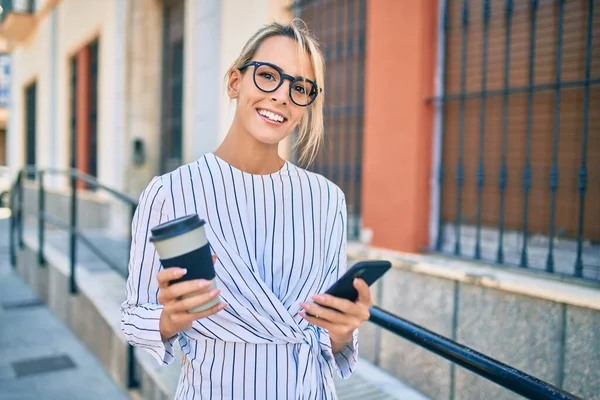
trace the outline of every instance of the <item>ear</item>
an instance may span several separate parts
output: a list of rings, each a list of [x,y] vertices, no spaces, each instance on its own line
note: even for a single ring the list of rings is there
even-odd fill
[[[229,73],[227,86],[227,90],[228,96],[232,99],[237,99],[239,96],[239,92],[241,84],[242,76],[241,72],[237,68],[233,68]]]

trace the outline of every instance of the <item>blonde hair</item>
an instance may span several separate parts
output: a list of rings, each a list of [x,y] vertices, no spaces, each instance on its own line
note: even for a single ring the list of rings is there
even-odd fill
[[[232,70],[237,69],[251,61],[260,46],[266,39],[276,36],[283,36],[288,37],[296,41],[300,58],[301,60],[306,53],[310,57],[316,83],[319,88],[323,88],[325,71],[324,58],[317,40],[309,31],[304,21],[295,18],[288,24],[281,24],[276,22],[263,26],[247,41],[238,57],[228,70],[224,79],[228,79]],[[317,154],[323,139],[324,131],[324,117],[323,113],[324,99],[323,92],[318,93],[313,103],[308,106],[308,111],[302,118],[297,127],[298,132],[294,150],[300,148],[299,162],[306,165],[312,163]]]

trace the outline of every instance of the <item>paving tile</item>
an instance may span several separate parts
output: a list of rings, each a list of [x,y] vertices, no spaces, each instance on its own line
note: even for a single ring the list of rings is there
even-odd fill
[[[32,358],[13,362],[12,365],[14,372],[15,370],[16,377],[21,378],[21,377],[35,375],[59,371],[65,369],[69,369],[76,368],[76,365],[70,357],[64,354],[49,356]]]

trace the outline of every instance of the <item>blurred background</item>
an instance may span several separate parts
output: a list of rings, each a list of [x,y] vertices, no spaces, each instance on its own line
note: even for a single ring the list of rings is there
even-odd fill
[[[121,389],[135,381],[142,398],[172,398],[179,367],[160,370],[140,350],[131,358],[119,331],[119,304],[124,295],[131,214],[140,193],[151,179],[214,150],[225,136],[236,106],[225,95],[224,75],[246,41],[264,23],[302,18],[321,42],[327,63],[325,89],[326,141],[314,164],[307,167],[337,183],[347,195],[350,261],[378,258],[393,260],[394,269],[373,288],[377,306],[587,399],[600,399],[600,0],[0,0],[0,206],[0,237],[4,237],[5,285],[13,289],[20,278],[28,298],[40,298],[98,360],[97,368]],[[513,399],[519,397],[371,323],[361,329],[361,362],[371,367],[340,386],[341,398]],[[19,387],[17,372],[0,356],[0,388]],[[282,157],[296,161],[293,137],[279,146]],[[11,249],[17,273],[8,268]],[[0,325],[0,338],[9,331]]]

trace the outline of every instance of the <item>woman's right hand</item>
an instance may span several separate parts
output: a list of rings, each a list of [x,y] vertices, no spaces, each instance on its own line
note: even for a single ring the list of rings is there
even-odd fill
[[[164,306],[160,317],[159,328],[163,342],[177,334],[190,328],[195,320],[213,315],[226,307],[227,303],[220,303],[207,310],[196,313],[188,313],[189,310],[202,305],[216,298],[221,290],[206,291],[211,287],[211,282],[206,280],[192,280],[169,285],[170,281],[180,278],[185,274],[185,270],[181,268],[170,268],[162,269],[157,275],[159,290],[157,301]],[[186,298],[182,297],[197,292],[202,292]]]

